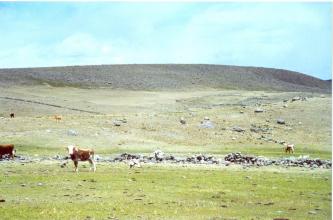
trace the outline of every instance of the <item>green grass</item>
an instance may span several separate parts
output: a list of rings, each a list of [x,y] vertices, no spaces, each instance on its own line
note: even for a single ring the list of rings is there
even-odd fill
[[[107,219],[112,217],[122,219],[210,219],[214,218],[221,219],[225,218],[246,219],[271,219],[277,217],[286,217],[292,219],[331,219],[331,170],[319,170],[313,171],[294,168],[287,169],[273,168],[253,168],[245,170],[237,167],[231,167],[225,168],[201,166],[152,166],[144,165],[143,167],[129,170],[127,166],[120,164],[98,164],[97,173],[89,173],[81,162],[80,167],[80,174],[72,173],[72,163],[68,168],[61,169],[56,163],[34,164],[2,163],[0,167],[0,171],[3,176],[0,182],[0,198],[7,200],[0,204],[1,219],[90,219]],[[315,209],[316,215],[308,214]],[[40,182],[43,186],[37,186]]]
[[[319,98],[319,94],[252,91],[224,91],[214,90],[192,91],[149,91],[132,91],[41,86],[29,87],[0,88],[2,95],[8,97],[14,97],[79,109],[104,113],[104,115],[94,115],[43,105],[0,99],[0,115],[7,118],[0,118],[0,135],[1,143],[14,143],[18,155],[41,156],[66,155],[65,146],[71,144],[94,148],[96,153],[101,156],[128,152],[150,154],[158,148],[165,152],[182,156],[196,153],[211,154],[221,157],[230,152],[266,156],[272,158],[286,157],[280,144],[260,140],[261,135],[280,141],[284,140],[296,144],[296,153],[292,156],[308,155],[312,158],[331,159],[332,136],[331,121],[331,97]],[[141,169],[130,170],[123,164],[98,164],[97,173],[90,173],[80,165],[81,172],[77,175],[72,172],[70,168],[61,169],[57,163],[49,161],[38,164],[0,163],[0,199],[5,199],[5,203],[0,203],[0,219],[109,219],[114,217],[121,219],[270,219],[277,217],[286,217],[290,219],[331,219],[331,170],[267,167],[244,169],[232,166],[224,168],[215,166],[145,166]],[[290,98],[296,95],[314,97],[305,102],[301,101],[289,103],[287,108],[283,108],[283,99]],[[215,129],[200,129],[199,124],[206,115],[215,123]],[[267,134],[250,132],[251,124],[267,126],[271,129]],[[127,118],[127,123],[119,127],[113,126],[112,120]],[[265,113],[257,114],[252,112],[260,101]],[[51,117],[55,114],[63,114],[63,120],[57,124]],[[243,133],[234,132],[230,129],[234,126],[239,126],[247,130]],[[281,117],[286,120],[287,125],[276,125],[276,119]],[[70,136],[66,133],[70,129],[78,130],[79,136]],[[185,117],[187,122],[183,127],[179,122],[179,117]],[[16,118],[8,119],[8,112],[16,112]],[[247,108],[242,108],[238,103],[245,103]],[[314,210],[316,215],[308,214]],[[37,186],[40,181],[43,185]]]

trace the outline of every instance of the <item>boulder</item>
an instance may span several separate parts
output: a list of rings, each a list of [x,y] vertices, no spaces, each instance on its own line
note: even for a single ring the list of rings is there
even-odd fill
[[[215,127],[212,121],[208,120],[201,121],[201,124],[198,126],[201,128],[214,128]]]
[[[154,153],[154,158],[155,156],[156,161],[162,161],[164,158],[164,152],[160,150],[156,150]]]
[[[256,113],[262,113],[264,110],[260,108],[257,108],[253,111]]]
[[[240,132],[244,132],[246,130],[238,126],[234,126],[232,129],[232,131]]]
[[[78,132],[72,129],[71,129],[67,131],[67,135],[72,136],[78,136]]]
[[[115,120],[114,122],[113,120],[113,125],[116,126],[121,126],[121,121]]]
[[[278,118],[277,121],[278,124],[285,124],[285,120],[281,118]]]
[[[292,101],[292,102],[301,100],[301,97],[297,96],[293,97],[291,101]]]

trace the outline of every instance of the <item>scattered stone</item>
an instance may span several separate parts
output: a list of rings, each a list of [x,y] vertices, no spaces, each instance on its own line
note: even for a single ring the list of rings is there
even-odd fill
[[[285,124],[285,120],[281,118],[278,118],[277,121],[278,124]]]
[[[184,125],[185,123],[186,125],[186,121],[184,117],[181,117],[180,119],[180,123]]]
[[[115,120],[113,122],[114,127],[115,126],[121,126],[121,121]]]
[[[315,211],[309,211],[308,214],[315,215],[318,213]]]
[[[246,130],[238,126],[234,126],[232,129],[234,131],[239,132],[243,132]]]
[[[156,150],[154,153],[154,154],[156,161],[162,161],[164,158],[164,152],[163,152],[160,150]]]
[[[262,113],[264,110],[260,108],[257,108],[253,111],[256,113]]]
[[[67,131],[67,135],[72,136],[78,136],[78,132],[72,129],[71,129]]]
[[[298,96],[294,96],[296,97],[293,97],[291,101],[292,101],[292,102],[301,100],[302,99]]]
[[[43,183],[38,183],[37,186],[43,186]]]
[[[287,108],[288,106],[289,105],[285,104],[284,103],[283,108]]]
[[[210,120],[209,117],[205,116],[204,119],[204,120],[208,121],[206,120]]]
[[[212,123],[209,119],[207,120],[201,121],[201,124],[198,126],[201,128],[210,128],[211,129],[215,127],[213,123],[213,121]]]

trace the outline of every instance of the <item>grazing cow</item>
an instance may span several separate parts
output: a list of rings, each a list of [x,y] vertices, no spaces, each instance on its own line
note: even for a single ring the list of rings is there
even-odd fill
[[[15,116],[15,114],[14,113],[10,113],[10,118],[14,118]]]
[[[56,122],[60,122],[61,119],[62,121],[62,116],[60,115],[55,115],[54,118],[56,121]]]
[[[286,144],[284,149],[285,151],[285,153],[290,153],[288,154],[293,153],[294,153],[294,146],[295,148],[294,144]]]
[[[15,153],[14,145],[12,144],[4,144],[0,145],[0,159],[4,158],[2,157],[6,155],[7,155],[11,158],[14,159]]]
[[[96,167],[94,159],[94,150],[90,149],[81,149],[75,146],[71,145],[70,145],[65,149],[67,149],[70,157],[74,163],[75,168],[74,171],[78,172],[78,161],[89,161],[91,168],[90,166],[90,170],[96,171]]]

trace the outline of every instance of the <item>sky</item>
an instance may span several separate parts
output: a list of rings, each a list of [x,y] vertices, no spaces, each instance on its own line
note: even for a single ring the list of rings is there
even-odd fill
[[[0,2],[0,68],[111,64],[172,63],[236,65],[241,66],[253,66],[286,69],[300,72],[323,79],[332,79],[332,4],[328,2],[305,3],[297,2],[270,3],[200,2],[184,2],[180,3],[172,2],[141,3],[137,2],[70,2],[37,2],[33,3],[21,2]]]

